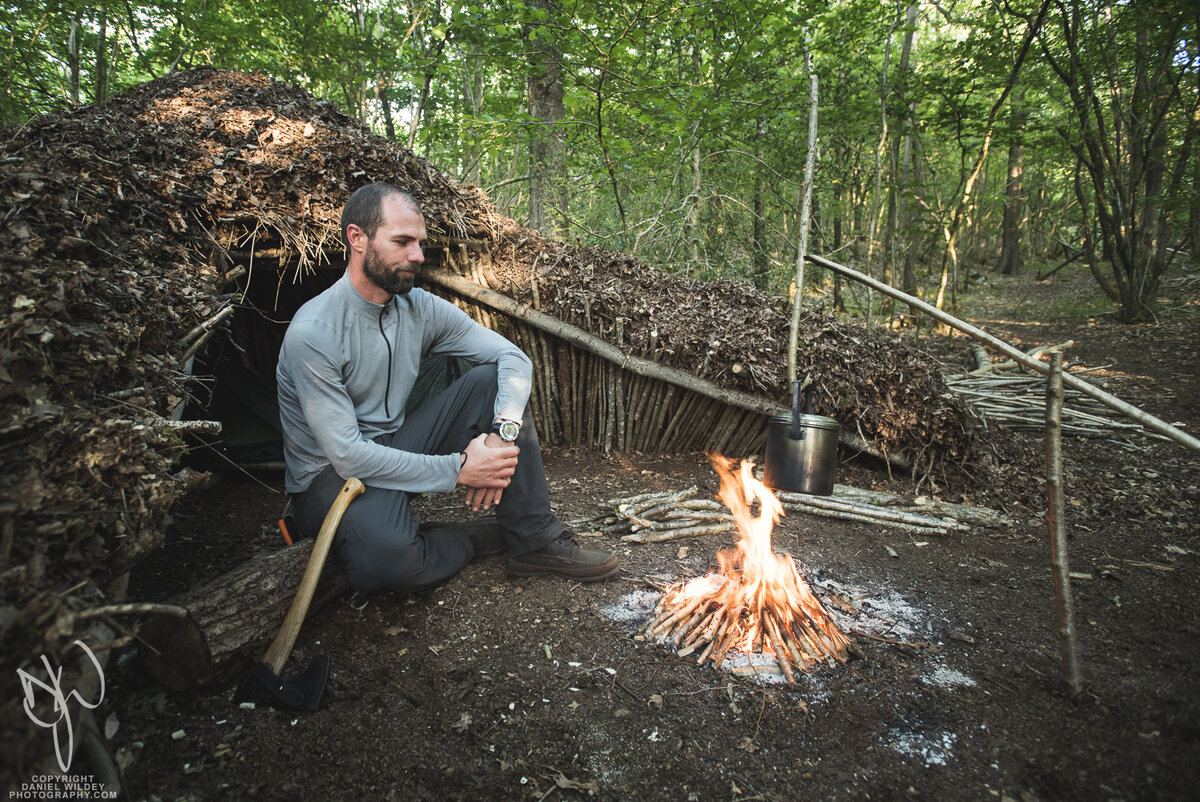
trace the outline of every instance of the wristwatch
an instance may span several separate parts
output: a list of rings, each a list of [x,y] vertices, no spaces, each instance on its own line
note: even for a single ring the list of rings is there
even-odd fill
[[[495,422],[492,428],[492,432],[497,433],[505,442],[512,443],[517,439],[521,426],[519,423],[506,419],[502,419]]]

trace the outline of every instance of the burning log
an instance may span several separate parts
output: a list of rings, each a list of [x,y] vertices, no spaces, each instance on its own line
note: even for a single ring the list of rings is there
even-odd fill
[[[681,658],[699,652],[698,665],[710,660],[719,668],[731,651],[758,652],[773,658],[788,684],[793,684],[796,672],[807,672],[812,664],[845,662],[858,651],[835,623],[799,573],[791,556],[771,551],[771,531],[784,510],[779,500],[754,475],[752,462],[744,462],[735,474],[732,461],[716,456],[712,459],[721,481],[720,497],[729,510],[739,535],[737,546],[717,551],[718,572],[667,587],[644,630],[636,638],[640,640],[659,638],[673,645]],[[646,513],[662,496],[645,494],[635,502],[615,500],[613,506]],[[756,502],[760,508],[757,516],[751,512]],[[684,501],[675,493],[675,502]]]

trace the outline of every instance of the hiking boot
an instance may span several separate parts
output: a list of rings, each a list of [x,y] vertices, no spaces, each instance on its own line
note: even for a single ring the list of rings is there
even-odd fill
[[[599,581],[613,576],[619,569],[619,560],[613,552],[580,548],[576,543],[574,533],[567,531],[539,550],[528,554],[507,558],[508,571],[518,576],[556,575],[586,582]]]

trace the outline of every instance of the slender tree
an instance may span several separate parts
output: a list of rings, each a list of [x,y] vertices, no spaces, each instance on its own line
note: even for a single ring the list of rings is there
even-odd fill
[[[1003,275],[1014,275],[1022,266],[1022,205],[1024,161],[1024,148],[1023,135],[1028,114],[1025,104],[1025,93],[1022,87],[1016,87],[1010,99],[1010,124],[1004,204],[1002,220],[1001,250],[997,268]]]

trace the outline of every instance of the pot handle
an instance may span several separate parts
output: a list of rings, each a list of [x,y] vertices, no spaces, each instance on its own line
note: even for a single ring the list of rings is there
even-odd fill
[[[804,390],[804,382],[801,380],[793,380],[793,387],[792,410],[791,425],[789,431],[789,438],[793,440],[804,440],[806,435],[806,430],[801,424],[800,419],[805,402],[802,399],[806,398],[808,394]]]

